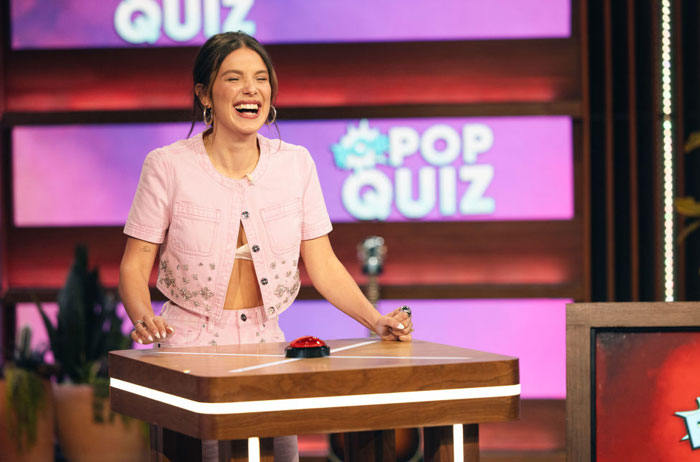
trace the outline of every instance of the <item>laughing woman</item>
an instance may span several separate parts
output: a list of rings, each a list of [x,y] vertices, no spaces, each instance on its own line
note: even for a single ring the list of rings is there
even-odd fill
[[[377,312],[334,254],[328,236],[331,228],[314,162],[306,148],[266,138],[257,133],[265,123],[274,123],[276,113],[273,104],[278,90],[277,79],[267,52],[253,37],[240,32],[214,35],[201,47],[193,67],[195,113],[202,113],[207,128],[203,133],[150,152],[145,159],[138,187],[124,231],[128,238],[120,270],[120,294],[134,327],[131,338],[138,343],[160,346],[193,346],[285,341],[277,321],[279,315],[293,303],[300,286],[298,266],[300,255],[315,288],[332,304],[386,340],[411,341],[412,319],[400,309],[384,316]],[[157,287],[168,299],[158,317],[154,315],[149,294],[148,281],[157,253],[160,257]],[[296,436],[275,438],[275,461],[297,461]],[[204,442],[204,460],[218,460],[216,442]]]

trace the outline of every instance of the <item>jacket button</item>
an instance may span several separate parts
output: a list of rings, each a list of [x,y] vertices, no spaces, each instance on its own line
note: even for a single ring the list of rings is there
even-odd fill
[[[249,212],[247,211],[243,211],[241,215],[243,216],[241,217],[245,219],[249,218]]]
[[[261,248],[257,245],[253,245],[252,247],[252,251],[254,252],[258,252],[260,249]]]
[[[241,314],[241,319],[242,321],[246,321],[247,319],[246,315],[245,314]]]
[[[268,284],[268,282],[267,278],[262,278],[261,280],[261,284],[266,285]]]

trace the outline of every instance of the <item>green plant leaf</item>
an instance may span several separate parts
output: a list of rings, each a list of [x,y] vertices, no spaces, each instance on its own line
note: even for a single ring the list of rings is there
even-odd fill
[[[692,197],[683,197],[677,198],[674,201],[675,208],[678,213],[684,216],[693,217],[700,217],[700,204]]]
[[[49,337],[50,343],[53,348],[54,341],[58,339],[54,338],[57,336],[57,330],[54,326],[50,319],[46,314],[41,304],[38,300],[35,300],[35,303],[40,313],[42,320],[47,331]]]
[[[9,366],[5,368],[6,384],[6,401],[8,413],[5,417],[11,438],[15,441],[19,453],[29,449],[36,443],[37,437],[38,415],[45,407],[46,399],[43,382],[40,376],[32,371]]]
[[[98,389],[93,402],[94,417],[96,421],[105,421],[104,411],[108,408],[108,355],[110,351],[130,348],[130,337],[121,333],[122,321],[117,312],[118,300],[116,295],[106,292],[100,282],[98,269],[88,269],[88,260],[87,249],[83,246],[76,246],[74,261],[69,270],[64,287],[59,291],[58,300],[59,309],[55,326],[49,319],[39,302],[36,302],[49,335],[51,347],[58,369],[57,378],[59,382],[66,380],[78,384],[90,384]],[[109,418],[114,419],[110,412]]]
[[[51,324],[42,309],[42,316],[50,334],[51,346],[56,362],[60,366],[59,381],[68,380],[74,383],[94,383],[97,376],[108,377],[108,353],[113,350],[130,348],[129,337],[121,333],[122,320],[117,313],[118,300],[116,296],[105,291],[100,282],[98,270],[88,268],[87,250],[83,245],[75,248],[75,258],[67,276],[65,285],[58,294],[59,313],[55,329]]]
[[[691,152],[699,147],[700,147],[700,131],[696,131],[691,133],[686,142],[684,148],[685,153]]]

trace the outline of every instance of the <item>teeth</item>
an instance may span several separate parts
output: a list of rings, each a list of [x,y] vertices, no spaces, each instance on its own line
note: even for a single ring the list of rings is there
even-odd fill
[[[242,109],[253,110],[258,110],[259,107],[258,104],[241,104],[236,106],[235,105],[235,109],[242,110]]]

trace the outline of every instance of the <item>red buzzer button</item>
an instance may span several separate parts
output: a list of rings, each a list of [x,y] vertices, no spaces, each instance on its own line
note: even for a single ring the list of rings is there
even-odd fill
[[[296,339],[290,343],[290,346],[294,348],[303,348],[320,347],[326,345],[324,341],[314,336],[305,336]]]

